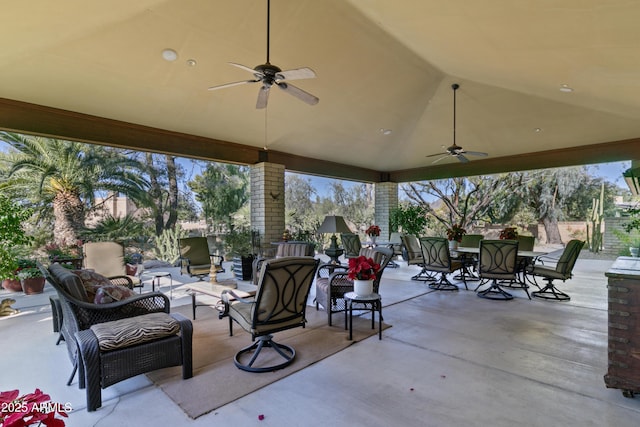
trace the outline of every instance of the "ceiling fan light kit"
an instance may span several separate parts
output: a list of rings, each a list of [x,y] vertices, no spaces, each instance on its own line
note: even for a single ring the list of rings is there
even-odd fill
[[[442,156],[432,162],[432,163],[436,163],[445,158],[451,156],[456,157],[460,162],[465,163],[469,162],[469,159],[464,155],[483,156],[487,156],[489,153],[471,151],[467,151],[456,144],[456,91],[460,88],[459,84],[455,83],[452,84],[453,94],[453,143],[450,147],[441,146],[445,149],[444,153],[437,153],[425,156],[427,157]]]
[[[268,98],[270,89],[274,84],[287,93],[310,105],[314,105],[319,102],[319,98],[285,81],[301,79],[315,78],[317,74],[311,69],[306,67],[284,71],[277,66],[273,65],[269,62],[270,50],[270,0],[267,0],[267,41],[266,62],[253,68],[248,67],[241,64],[229,62],[229,64],[244,70],[253,74],[254,79],[250,80],[246,80],[210,87],[209,90],[216,90],[249,83],[262,83],[256,104],[256,109],[262,109],[267,107]]]

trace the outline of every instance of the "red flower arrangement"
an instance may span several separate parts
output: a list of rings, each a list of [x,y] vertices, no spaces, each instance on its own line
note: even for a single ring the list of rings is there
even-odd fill
[[[65,427],[65,421],[56,417],[56,413],[66,418],[68,416],[66,412],[71,410],[69,404],[65,404],[50,402],[50,396],[43,393],[40,389],[36,389],[33,393],[29,393],[19,397],[19,391],[15,390],[0,392],[0,424],[4,427],[18,427],[27,426],[35,424],[56,427]]]
[[[349,280],[369,280],[374,279],[376,274],[380,271],[380,265],[376,263],[373,259],[362,256],[357,257],[349,259],[349,267],[347,276]]]
[[[454,224],[453,226],[446,231],[448,240],[460,242],[462,239],[462,237],[466,232],[467,231],[458,224]]]
[[[373,236],[377,237],[380,236],[380,231],[381,233],[380,227],[376,225],[373,225],[369,226],[365,233],[368,235],[373,237]]]
[[[516,240],[518,237],[518,233],[515,227],[508,227],[500,231],[499,239],[504,240]]]

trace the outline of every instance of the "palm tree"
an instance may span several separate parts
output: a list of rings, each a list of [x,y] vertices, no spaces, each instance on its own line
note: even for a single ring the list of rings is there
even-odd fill
[[[5,155],[4,160],[8,163],[6,179],[0,187],[24,195],[30,195],[40,209],[53,209],[54,223],[53,230],[54,240],[59,246],[66,247],[76,243],[79,233],[84,227],[86,209],[92,207],[96,192],[105,191],[121,193],[135,199],[149,186],[141,172],[145,167],[134,159],[128,158],[115,151],[104,147],[36,136],[28,136],[15,133],[0,132],[0,139],[16,149]]]

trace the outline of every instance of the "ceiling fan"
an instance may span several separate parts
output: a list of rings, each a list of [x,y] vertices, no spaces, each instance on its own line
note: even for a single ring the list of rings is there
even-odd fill
[[[442,156],[431,163],[435,163],[449,156],[456,157],[460,162],[465,163],[470,161],[465,155],[482,156],[487,156],[489,153],[470,151],[466,151],[460,146],[456,145],[456,92],[459,87],[459,84],[453,84],[452,87],[454,96],[453,97],[453,145],[448,147],[442,146],[445,150],[444,153],[439,153],[428,155],[425,157]]]
[[[252,68],[236,63],[230,62],[229,64],[249,72],[253,74],[255,79],[239,81],[211,87],[207,90],[215,90],[250,83],[262,83],[257,99],[256,108],[261,109],[266,108],[270,89],[274,84],[287,93],[310,105],[314,105],[319,102],[319,98],[287,82],[290,80],[307,79],[316,77],[315,71],[307,67],[282,71],[278,66],[273,65],[269,62],[270,40],[270,0],[267,0],[267,40],[266,63]]]

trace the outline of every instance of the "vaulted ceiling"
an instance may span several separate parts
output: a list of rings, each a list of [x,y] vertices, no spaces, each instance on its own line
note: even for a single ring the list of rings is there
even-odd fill
[[[310,66],[318,78],[294,81],[296,86],[319,97],[320,103],[312,107],[280,90],[272,89],[267,109],[255,109],[259,85],[248,84],[208,92],[210,86],[252,78],[251,74],[227,63],[234,62],[253,67],[266,61],[266,0],[30,0],[3,1],[3,23],[0,27],[0,128],[216,160],[250,163],[267,160],[282,163],[291,170],[352,179],[401,181],[640,158],[640,2],[624,0],[320,0],[271,0],[270,62],[285,70]],[[471,162],[463,164],[452,158],[425,157],[453,143],[453,83],[458,83],[456,142],[467,150],[489,152],[487,157],[468,156]],[[163,60],[162,51],[168,47],[177,53],[176,61]]]

